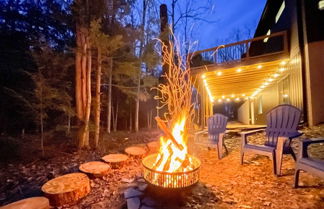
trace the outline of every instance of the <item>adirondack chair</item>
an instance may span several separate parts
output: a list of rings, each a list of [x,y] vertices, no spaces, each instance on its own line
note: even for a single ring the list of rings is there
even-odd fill
[[[298,132],[297,129],[300,120],[301,112],[298,108],[294,107],[295,106],[284,104],[286,105],[280,105],[274,108],[267,113],[267,126],[265,131],[266,135],[266,140],[263,146],[259,145],[248,144],[247,137],[258,132],[262,132],[263,130],[257,130],[246,132],[241,133],[242,138],[241,145],[241,164],[243,164],[244,153],[249,152],[262,155],[268,156],[273,162],[273,171],[275,175],[281,175],[281,167],[283,154],[291,154],[295,160],[296,159],[295,155],[290,145],[292,139],[298,137],[302,135],[302,133]]]
[[[294,187],[296,188],[298,187],[299,175],[301,170],[308,172],[321,178],[324,178],[324,160],[315,159],[308,156],[308,154],[307,149],[310,144],[317,143],[324,143],[324,138],[320,138],[322,139],[311,139],[299,140],[299,151],[296,166],[294,178]]]
[[[213,116],[209,117],[207,123],[208,128],[207,132],[208,134],[208,138],[206,141],[204,138],[200,137],[195,137],[195,143],[198,144],[204,145],[210,147],[216,148],[218,157],[218,159],[222,159],[222,150],[223,144],[227,152],[228,152],[226,147],[223,141],[226,129],[226,128],[228,117],[225,116],[221,114],[214,114]]]

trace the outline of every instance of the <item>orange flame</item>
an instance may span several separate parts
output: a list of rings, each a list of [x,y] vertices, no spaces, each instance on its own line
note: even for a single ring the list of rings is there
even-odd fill
[[[162,171],[171,173],[174,172],[180,172],[187,171],[193,169],[192,166],[191,159],[188,154],[187,139],[185,135],[184,136],[185,130],[184,132],[186,121],[186,116],[184,115],[179,117],[172,129],[172,134],[178,144],[182,145],[182,149],[175,145],[172,140],[164,136],[160,137],[160,142],[161,146],[157,157],[155,162],[153,166],[157,171]]]

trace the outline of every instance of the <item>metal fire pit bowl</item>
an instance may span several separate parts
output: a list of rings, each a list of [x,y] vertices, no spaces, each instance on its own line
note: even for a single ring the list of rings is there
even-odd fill
[[[192,163],[194,168],[191,170],[183,172],[176,172],[172,173],[154,170],[152,167],[156,159],[158,154],[153,154],[146,157],[142,160],[142,163],[144,167],[144,178],[148,183],[159,187],[175,189],[178,188],[185,188],[190,186],[198,182],[199,180],[199,175],[200,177],[199,171],[201,163],[199,159],[195,157],[190,155],[191,160],[192,158]]]

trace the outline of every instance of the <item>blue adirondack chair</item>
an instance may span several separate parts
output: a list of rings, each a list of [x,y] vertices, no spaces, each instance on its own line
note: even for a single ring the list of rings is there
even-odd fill
[[[308,172],[319,177],[324,178],[324,160],[315,159],[310,157],[309,156],[307,150],[307,149],[310,144],[317,143],[324,143],[324,138],[320,138],[322,139],[311,139],[299,140],[299,151],[296,166],[294,178],[294,187],[296,188],[298,187],[299,175],[301,170]]]
[[[280,105],[274,108],[268,112],[266,117],[267,121],[267,128],[265,129],[266,137],[265,142],[263,146],[250,144],[248,142],[247,137],[258,132],[265,131],[263,130],[257,130],[246,132],[241,133],[242,138],[241,147],[241,164],[243,164],[244,153],[249,152],[262,155],[268,156],[273,162],[273,170],[274,174],[279,175],[281,174],[281,167],[283,154],[291,154],[295,160],[296,159],[295,155],[290,145],[292,139],[298,137],[303,134],[297,131],[299,121],[300,123],[301,110],[291,105],[284,104],[286,105]]]
[[[204,140],[204,138],[200,137],[195,137],[195,143],[198,144],[204,145],[209,147],[216,148],[218,157],[218,159],[222,159],[222,147],[224,146],[226,150],[226,152],[228,152],[226,147],[223,141],[226,130],[226,128],[228,117],[218,113],[208,118],[207,124],[208,128],[207,132],[208,134],[208,140]]]

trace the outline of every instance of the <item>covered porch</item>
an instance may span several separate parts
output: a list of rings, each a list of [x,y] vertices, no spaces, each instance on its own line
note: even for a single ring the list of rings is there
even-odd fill
[[[292,104],[299,107],[302,106],[302,89],[301,74],[296,68],[300,63],[300,59],[290,58],[289,53],[287,39],[287,33],[285,31],[221,46],[195,52],[192,55],[191,69],[195,80],[195,87],[198,93],[197,122],[201,128],[206,127],[207,123],[207,118],[216,113],[221,113],[229,117],[230,121],[237,121],[226,128],[230,129],[248,129],[258,127],[264,127],[265,123],[265,116],[268,111],[279,104],[286,103]],[[286,77],[290,77],[290,83],[285,82]]]

